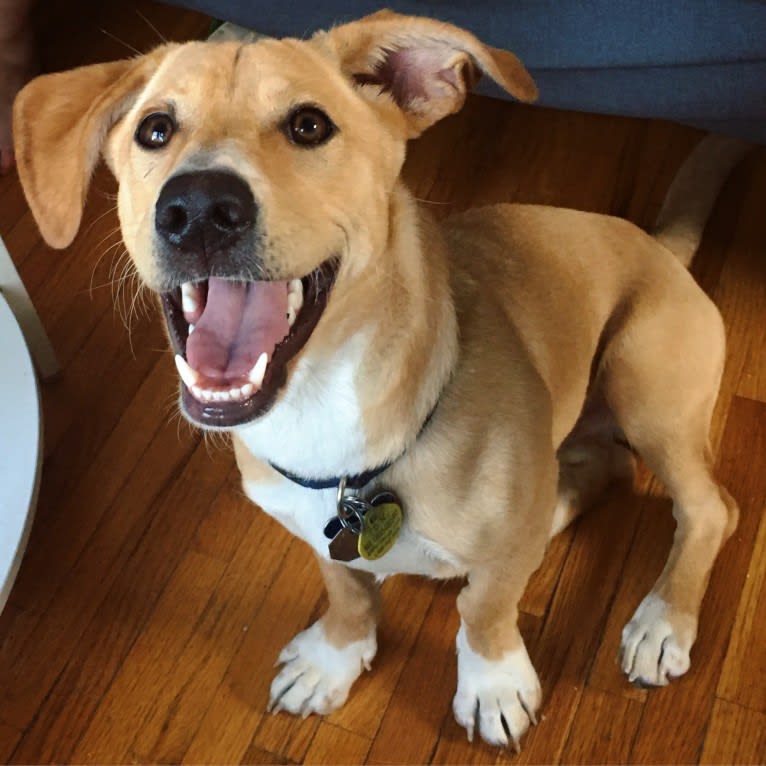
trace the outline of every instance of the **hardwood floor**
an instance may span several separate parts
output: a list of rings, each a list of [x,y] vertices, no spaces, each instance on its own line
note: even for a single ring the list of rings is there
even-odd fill
[[[647,691],[629,686],[616,664],[620,630],[661,569],[674,530],[668,499],[644,470],[632,493],[612,492],[575,526],[556,538],[522,601],[521,626],[546,693],[542,721],[526,738],[519,756],[467,740],[451,716],[458,583],[394,577],[384,585],[384,613],[374,670],[358,682],[345,709],[324,719],[265,714],[273,663],[283,643],[313,620],[325,603],[319,577],[308,549],[244,499],[231,453],[223,444],[204,440],[175,416],[175,372],[155,310],[143,311],[122,275],[112,183],[104,169],[96,174],[79,238],[66,252],[54,252],[42,244],[15,177],[0,178],[0,231],[26,283],[65,369],[60,381],[43,386],[46,456],[38,513],[26,558],[0,625],[0,760],[15,763],[273,763],[765,763],[766,752],[766,353],[766,151],[757,151],[735,172],[716,207],[693,272],[723,312],[729,332],[728,362],[713,432],[718,474],[742,506],[740,525],[715,565],[689,674],[666,689]],[[664,123],[550,111],[473,98],[461,114],[445,121],[412,146],[405,173],[416,193],[439,214],[494,201],[527,201],[610,212],[649,226],[657,212],[668,182],[699,133]],[[82,14],[52,10],[44,37],[47,67],[124,56],[127,49],[98,27],[143,51],[158,41],[135,7],[169,38],[204,35],[209,23],[200,16],[141,1],[86,4]]]

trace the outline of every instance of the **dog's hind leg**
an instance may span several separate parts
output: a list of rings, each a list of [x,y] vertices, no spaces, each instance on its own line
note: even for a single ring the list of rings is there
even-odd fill
[[[560,447],[557,453],[559,468],[558,495],[550,536],[552,537],[562,530],[591,505],[610,483],[617,481],[632,481],[636,460],[628,447],[610,409],[599,392],[590,397],[577,423]]]
[[[612,339],[602,361],[601,376],[607,400],[627,438],[666,487],[673,501],[673,512],[677,525],[669,558],[653,588],[639,606],[622,634],[622,668],[632,681],[660,686],[689,669],[691,647],[696,637],[699,611],[714,561],[720,549],[735,528],[738,515],[737,505],[712,476],[709,443],[709,429],[722,373],[725,350],[723,323],[717,309],[693,283],[683,283],[672,297],[664,285],[657,285],[654,299],[634,308],[623,329]]]

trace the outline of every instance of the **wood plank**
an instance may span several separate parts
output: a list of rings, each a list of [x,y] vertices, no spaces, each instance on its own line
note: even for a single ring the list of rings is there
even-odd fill
[[[530,655],[540,677],[544,695],[540,723],[525,736],[518,763],[557,762],[567,739],[583,691],[594,653],[599,644],[609,605],[613,597],[636,526],[642,498],[626,495],[625,490],[617,487],[609,491],[600,502],[580,519],[575,536],[539,640]]]
[[[364,762],[371,745],[370,739],[348,731],[323,720],[319,726],[304,759],[304,764],[325,764],[329,763],[344,764],[358,764]]]
[[[635,500],[640,510],[640,519],[620,578],[619,587],[609,610],[606,624],[587,679],[588,687],[639,701],[646,699],[647,691],[629,684],[620,667],[619,655],[622,630],[632,616],[640,602],[652,587],[663,567],[672,543],[674,527],[671,503],[657,482],[652,481],[643,500]]]
[[[20,273],[24,271],[24,264],[27,257],[32,250],[42,246],[42,242],[38,227],[28,207],[19,183],[15,183],[0,203],[0,234],[17,269]],[[12,226],[3,226],[9,216],[13,218],[14,222]],[[6,198],[9,204],[6,208]]]
[[[20,730],[1,721],[0,722],[0,762],[8,763],[12,754],[16,747],[22,735]]]
[[[93,463],[71,495],[57,506],[58,513],[42,525],[38,516],[11,600],[27,610],[34,609],[38,619],[16,627],[7,637],[0,652],[0,668],[17,683],[7,686],[17,692],[6,699],[0,694],[0,701],[12,705],[17,715],[23,715],[18,693],[34,689],[34,695],[44,695],[66,660],[68,650],[73,649],[119,569],[151,520],[147,511],[192,454],[197,440],[179,441],[173,427],[157,427],[150,422],[157,408],[152,405],[160,377],[147,379],[101,454]],[[34,635],[59,637],[56,642],[43,642],[35,654],[28,649]]]
[[[266,714],[270,686],[276,671],[274,664],[282,648],[298,632],[308,627],[315,607],[323,591],[322,581],[313,555],[302,541],[293,539],[277,575],[270,587],[263,602],[253,618],[251,626],[230,665],[223,683],[227,685],[249,705],[254,712],[253,729],[259,718],[260,723],[252,740],[252,745],[295,761],[303,760],[319,721],[316,715],[304,720],[284,712],[276,715]]]
[[[547,612],[566,559],[569,553],[575,531],[575,523],[557,535],[550,541],[543,560],[540,566],[531,577],[519,604],[519,609],[533,615],[542,618]]]
[[[411,655],[404,666],[394,695],[382,719],[367,760],[368,763],[428,763],[437,742],[440,725],[451,705],[456,686],[456,663],[454,643],[459,624],[455,601],[459,588],[459,583],[443,583],[438,586]],[[400,735],[406,731],[407,737]]]
[[[80,231],[70,246],[58,251],[43,243],[38,232],[31,225],[29,217],[25,216],[23,229],[18,223],[9,237],[13,243],[25,231],[31,248],[18,241],[22,254],[27,251],[20,259],[19,270],[33,299],[43,307],[42,314],[47,315],[49,310],[60,311],[74,292],[74,281],[80,290],[82,285],[89,286],[94,265],[98,263],[104,268],[103,277],[107,272],[108,262],[100,257],[110,243],[118,239],[118,222],[115,203],[116,181],[104,165],[99,165],[94,174],[86,207],[84,208]]]
[[[629,754],[633,738],[640,722],[643,705],[637,701],[592,689],[585,689],[579,703],[568,741],[561,755],[561,763],[572,764],[619,764],[629,762]]]
[[[265,752],[256,747],[248,749],[253,737],[256,725],[260,721],[263,711],[234,692],[229,684],[224,683],[219,685],[210,700],[202,720],[187,750],[181,759],[181,763],[194,765],[206,763],[260,763],[250,751]],[[286,761],[274,755],[274,763]],[[136,762],[143,759],[136,757]]]
[[[433,202],[432,210],[440,216],[472,206],[512,201],[532,202],[608,212],[614,207],[612,186],[621,172],[628,135],[644,131],[640,122],[536,108],[473,96],[469,96],[465,110],[438,123],[421,138],[410,144],[404,174],[416,196]],[[598,179],[599,183],[583,184],[582,180],[585,176]],[[461,146],[461,153],[454,152],[454,146]]]
[[[266,765],[273,764],[289,764],[294,763],[287,759],[273,754],[255,746],[251,745],[247,750],[241,761],[242,764],[262,764]]]
[[[766,289],[761,244],[766,233],[766,223],[758,211],[762,209],[762,199],[766,187],[763,178],[766,167],[762,151],[748,156],[732,177],[737,205],[735,226],[721,230],[716,228],[717,220],[715,216],[711,222],[709,240],[715,238],[721,239],[725,258],[719,278],[710,294],[724,317],[727,335],[727,362],[722,383],[720,398],[713,424],[711,441],[715,450],[719,444],[725,422],[725,416],[733,396],[738,395],[766,401],[766,376],[763,369],[763,350],[766,339],[764,324],[759,318],[766,303]]]
[[[190,550],[180,562],[148,619],[145,627],[123,660],[114,678],[95,709],[88,725],[69,757],[73,762],[90,763],[124,762],[131,743],[146,718],[154,699],[173,678],[176,663],[192,633],[224,570],[224,563]]]
[[[766,402],[766,322],[758,321],[758,314],[766,311],[766,269],[763,256],[763,243],[766,239],[766,221],[762,215],[763,202],[766,197],[766,152],[761,151],[747,158],[737,177],[744,191],[739,220],[731,242],[731,256],[727,261],[714,297],[722,312],[727,323],[730,358],[739,359],[736,394]],[[761,308],[750,312],[749,307]]]
[[[734,623],[739,596],[743,588],[766,498],[766,404],[735,397],[730,408],[723,437],[717,474],[740,504],[741,511],[738,529],[723,549],[713,570],[701,613],[698,637],[692,653],[692,667],[684,677],[664,688],[652,691],[646,700],[644,714],[631,753],[631,760],[640,763],[655,763],[665,760],[670,752],[676,762],[692,762],[697,760],[702,747],[723,660]],[[746,664],[740,672],[750,673]]]
[[[378,652],[372,664],[372,672],[364,673],[355,685],[347,703],[328,718],[329,722],[360,735],[372,737],[377,731],[403,672],[433,598],[435,590],[433,583],[420,578],[402,576],[389,578],[383,585],[381,594],[383,605],[378,632]],[[401,608],[403,604],[407,605],[406,609]]]
[[[766,716],[761,712],[749,710],[729,701],[719,699],[715,702],[699,763],[706,764],[766,764]]]
[[[263,539],[253,539],[249,532],[256,519],[260,525],[264,524],[264,513],[246,497],[243,491],[241,477],[238,471],[234,471],[216,499],[214,506],[196,530],[193,542],[194,549],[203,554],[228,562],[241,553],[245,537],[257,551],[263,548],[262,542],[266,539],[276,542],[281,539],[282,528],[276,523],[270,523],[267,528],[258,527]],[[226,444],[212,446],[224,454],[230,453],[231,448],[227,440]],[[253,560],[250,565],[257,563]]]
[[[52,600],[40,619],[18,634],[12,659],[4,660],[3,673],[8,682],[0,691],[0,703],[12,711],[13,718],[25,727],[32,719],[73,652],[82,651],[81,643],[91,621],[135,548],[151,525],[153,513],[152,505],[166,488],[165,484],[176,470],[185,463],[193,445],[171,444],[161,438],[154,441],[116,503],[109,508],[109,514],[92,539],[85,553],[71,571],[43,570],[45,597]],[[178,451],[177,457],[157,470],[157,465],[175,447]],[[59,539],[65,548],[67,536]]]
[[[28,212],[28,206],[17,178],[12,173],[5,176],[0,176],[0,235],[6,242],[10,232],[18,225],[20,221]],[[22,256],[18,251],[14,253],[9,250],[16,266],[21,262]]]
[[[88,573],[91,580],[102,577],[112,584],[101,601],[86,601],[88,611],[94,610],[88,629],[83,635],[75,638],[76,647],[63,672],[59,672],[54,686],[46,696],[47,687],[29,686],[25,676],[8,689],[15,698],[9,707],[27,726],[30,714],[34,717],[14,755],[14,759],[40,762],[68,760],[100,700],[144,627],[192,537],[194,530],[231,470],[231,462],[210,456],[204,446],[200,445],[182,472],[168,488],[160,503],[143,508],[136,526],[127,537],[130,552],[116,573],[97,569]],[[31,665],[41,652],[39,643],[27,656]],[[98,549],[94,546],[89,564],[98,563]],[[56,647],[62,636],[50,636],[49,646]],[[51,663],[60,668],[53,654]],[[104,593],[97,587],[96,594]]]
[[[11,679],[7,669],[12,667],[19,648],[31,638],[36,625],[40,622],[41,612],[33,609],[22,609],[11,601],[8,601],[0,616],[0,677],[4,678],[4,683],[8,683]]]
[[[140,727],[136,729],[130,750],[133,757],[143,762],[179,763],[187,753],[216,693],[220,688],[230,663],[250,630],[259,630],[258,621],[253,619],[280,567],[289,545],[289,533],[242,496],[239,502],[249,510],[252,524],[244,535],[238,534],[239,547],[214,591],[194,631],[179,657],[171,677],[153,697]],[[229,501],[228,492],[224,489],[203,524],[219,515],[214,507]]]
[[[723,665],[716,696],[766,714],[766,642],[763,637],[766,624],[766,517],[761,519],[753,554],[739,601],[735,622]],[[756,509],[766,501],[764,497],[753,496],[746,498],[740,497],[741,501]],[[766,446],[762,443],[752,445],[755,449]]]
[[[105,312],[97,321],[77,356],[69,363],[62,378],[43,387],[43,413],[49,438],[46,442],[46,473],[41,495],[44,500],[46,490],[55,494],[68,492],[74,479],[89,463],[124,413],[136,391],[157,364],[159,355],[150,349],[159,348],[164,341],[161,326],[156,320],[139,323],[134,329],[133,339],[142,352],[134,355],[118,327],[118,321],[111,312]],[[159,394],[154,413],[155,419],[164,422],[172,417],[176,386],[168,377],[163,377],[168,383]],[[109,397],[102,397],[103,381],[109,381]],[[173,366],[168,354],[163,359],[165,368],[172,372]],[[79,447],[75,451],[71,448],[73,443]]]

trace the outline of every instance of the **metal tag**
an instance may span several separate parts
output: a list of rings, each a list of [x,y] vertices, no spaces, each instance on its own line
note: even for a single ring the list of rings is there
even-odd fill
[[[339,484],[336,504],[337,515],[329,520],[324,527],[324,534],[330,541],[328,547],[331,559],[339,561],[348,562],[361,556],[367,560],[375,560],[386,554],[395,543],[402,525],[403,513],[397,497],[394,493],[386,490],[378,493],[368,502],[347,490],[345,476]]]
[[[376,560],[382,557],[394,546],[402,526],[403,515],[401,507],[397,502],[388,502],[374,505],[366,515],[364,529],[358,537],[358,554],[366,560]]]
[[[358,546],[360,537],[349,528],[342,528],[338,534],[331,540],[328,547],[331,559],[343,562],[349,562],[359,558]]]

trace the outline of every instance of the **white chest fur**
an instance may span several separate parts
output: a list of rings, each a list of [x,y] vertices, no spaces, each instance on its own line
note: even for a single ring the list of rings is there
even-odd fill
[[[286,393],[268,414],[236,432],[239,438],[253,455],[296,474],[311,478],[358,474],[368,469],[362,414],[354,379],[368,342],[367,333],[359,332],[329,359],[325,357],[319,362],[306,358],[301,359],[293,373]],[[244,487],[249,497],[293,533],[311,545],[318,554],[328,558],[328,541],[323,532],[325,524],[336,515],[336,490],[319,490],[307,489],[286,479],[273,483],[248,482],[245,476]],[[462,573],[452,556],[423,536],[415,533],[407,522],[405,508],[405,523],[393,548],[378,561],[355,560],[350,566],[382,575],[408,573],[439,577],[451,577]]]
[[[336,489],[318,490],[306,489],[286,479],[277,483],[264,484],[244,481],[245,491],[250,498],[281,523],[291,532],[308,543],[321,556],[329,558],[328,541],[323,532],[326,522],[336,515]],[[394,547],[381,558],[375,561],[367,561],[360,558],[350,562],[349,566],[383,576],[395,574],[416,574],[439,578],[459,576],[466,571],[453,556],[425,537],[416,533],[407,522],[405,508],[405,521]]]
[[[314,477],[334,476],[343,471],[353,474],[362,472],[366,467],[365,443],[360,405],[355,384],[355,376],[368,341],[366,334],[359,332],[329,359],[323,358],[320,363],[309,357],[302,358],[298,363],[283,397],[270,411],[247,426],[237,430],[237,435],[253,455],[301,476]]]

